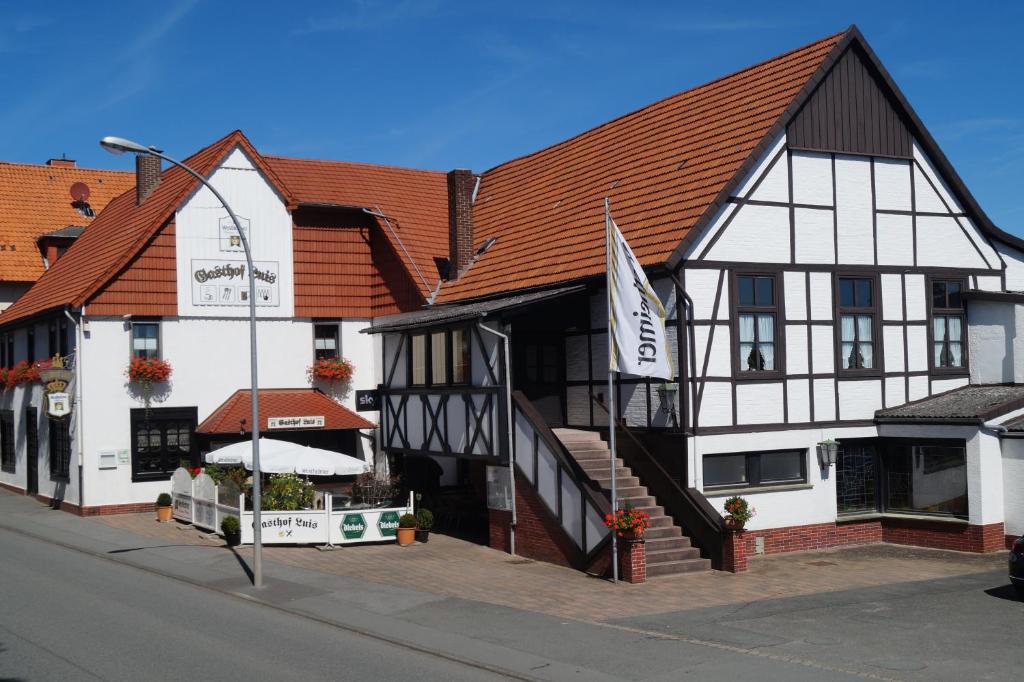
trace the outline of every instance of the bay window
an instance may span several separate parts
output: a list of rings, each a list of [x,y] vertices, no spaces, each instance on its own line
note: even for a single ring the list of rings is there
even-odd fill
[[[464,328],[453,329],[414,334],[410,338],[409,366],[411,385],[421,386],[432,385],[436,386],[467,383],[470,378],[470,357],[469,330]]]

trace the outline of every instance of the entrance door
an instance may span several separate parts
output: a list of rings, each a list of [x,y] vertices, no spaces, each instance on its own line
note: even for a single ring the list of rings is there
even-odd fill
[[[561,334],[544,333],[517,336],[514,342],[514,388],[521,391],[530,400],[549,426],[555,427],[564,425],[564,342]]]
[[[37,411],[35,407],[28,407],[25,413],[27,427],[26,434],[27,483],[26,486],[26,494],[33,495],[38,493],[38,462],[39,458],[38,437],[38,430]]]

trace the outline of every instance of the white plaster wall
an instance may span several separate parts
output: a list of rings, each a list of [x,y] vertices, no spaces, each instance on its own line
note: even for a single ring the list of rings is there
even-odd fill
[[[905,274],[906,304],[906,320],[922,321],[927,319],[926,286],[927,283],[924,275],[916,274]]]
[[[732,391],[730,383],[720,382],[705,382],[701,400],[699,416],[699,425],[706,427],[732,425]]]
[[[783,147],[785,143],[785,135],[779,135],[757,165],[744,179],[736,195],[766,201],[777,201],[784,202],[789,200],[789,185],[788,166],[785,154],[780,155],[772,166],[772,161]],[[754,193],[750,192],[767,169],[767,173]]]
[[[811,314],[811,320],[833,320],[833,315],[832,279],[830,273],[816,272],[810,272]]]
[[[874,243],[871,186],[871,174],[870,161],[856,157],[836,156],[836,184],[839,261],[845,264],[872,264],[874,260]]]
[[[918,216],[917,225],[918,265],[926,266],[985,268],[989,266],[972,241],[963,231],[955,218],[943,216]]]
[[[904,367],[903,338],[904,333],[902,327],[896,326],[884,326],[882,330],[883,336],[884,364],[886,372],[902,372],[906,369]]]
[[[810,416],[810,407],[809,380],[805,379],[787,380],[788,419],[790,423],[799,423],[811,421]]]
[[[885,380],[885,406],[888,407],[898,406],[906,402],[906,385],[904,377],[887,377]]]
[[[798,151],[792,151],[794,203],[828,206],[833,206],[833,189],[831,157],[827,154]]]
[[[1003,494],[1005,533],[1009,535],[1024,535],[1024,497],[1020,493],[1020,482],[1024,480],[1024,439],[1012,438],[1004,438],[1001,442]]]
[[[711,260],[749,262],[784,263],[790,260],[790,251],[789,210],[783,207],[758,205],[745,205],[710,250],[707,258]]]
[[[123,465],[111,470],[98,470],[98,451],[108,449],[130,449],[130,409],[144,406],[141,398],[130,395],[123,373],[129,358],[129,333],[121,319],[89,319],[89,331],[83,351],[84,408],[79,411],[85,415],[83,450],[87,506],[150,501],[170,487],[168,482],[131,483],[131,465]],[[239,319],[164,318],[161,325],[162,356],[175,368],[167,391],[154,394],[153,407],[197,407],[199,423],[226,400],[236,389],[249,387],[248,321]],[[257,326],[260,353],[259,376],[261,388],[298,388],[310,386],[305,372],[313,359],[311,320],[261,320]],[[354,390],[374,388],[379,377],[373,339],[357,331],[368,326],[368,320],[350,320],[341,322],[342,353],[354,363],[356,370],[347,392],[335,391],[332,396],[354,410]],[[358,439],[364,457],[368,456],[369,446],[365,439]],[[363,416],[374,422],[376,412],[363,412]]]
[[[784,272],[783,277],[783,287],[785,306],[785,317],[789,320],[807,320],[807,277],[805,272]]]
[[[914,258],[914,243],[912,218],[908,215],[890,214],[878,214],[876,221],[878,240],[878,262],[882,265],[912,265]]]
[[[933,379],[931,389],[933,394],[937,394],[946,392],[968,385],[969,381],[968,377],[959,377],[961,378],[939,379]]]
[[[815,325],[811,327],[812,335],[812,368],[814,374],[829,374],[835,372],[834,338],[832,326]]]
[[[926,376],[912,376],[908,378],[908,401],[915,401],[927,397],[930,391],[929,384],[929,378]]]
[[[885,320],[902,320],[904,316],[903,305],[903,290],[902,279],[900,275],[890,274],[880,274],[882,301],[882,318]]]
[[[808,374],[808,343],[807,324],[787,324],[785,328],[786,358],[786,368],[787,374]]]
[[[1001,278],[997,276],[983,276],[975,276],[976,288],[980,290],[998,292],[1003,291]]]
[[[239,217],[248,219],[253,261],[277,262],[279,306],[257,306],[257,315],[268,318],[285,318],[294,316],[292,220],[283,200],[240,148],[235,148],[208,179],[225,198]],[[233,317],[248,317],[248,306],[241,303],[229,306],[196,305],[193,301],[192,259],[208,259],[244,266],[244,253],[221,251],[220,220],[228,216],[220,203],[206,187],[199,187],[176,212],[175,224],[178,283],[178,313],[182,316],[197,316],[218,318]]]
[[[899,210],[910,211],[911,207],[910,162],[901,160],[876,158],[874,162],[876,208],[887,210]]]
[[[1006,265],[1005,275],[1006,279],[1006,289],[1012,291],[1024,291],[1024,252],[1002,242],[995,242],[996,247]]]
[[[723,324],[716,324],[714,328],[714,335],[711,339],[712,325],[698,325],[694,327],[694,341],[696,352],[698,374],[702,371],[704,359],[707,352],[709,340],[711,344],[706,376],[717,377],[730,377],[732,373],[731,355],[732,351],[732,346],[730,328]]]
[[[928,370],[928,353],[930,350],[928,346],[927,335],[927,327],[924,325],[911,325],[906,327],[908,367],[908,371],[915,372],[924,371]]]
[[[783,423],[784,414],[783,386],[781,382],[772,382],[738,383],[736,387],[737,415],[737,422],[741,424]]]
[[[882,409],[881,388],[881,382],[877,379],[869,379],[865,380],[845,380],[839,382],[839,392],[840,420],[857,420],[872,419],[876,410]]]
[[[876,436],[875,427],[857,427],[832,429],[798,429],[772,432],[770,445],[766,446],[764,434],[728,434],[697,437],[695,446],[696,473],[694,485],[703,491],[703,455],[710,454],[756,452],[768,449],[801,449],[806,451],[809,487],[774,492],[769,488],[744,490],[741,494],[748,499],[757,513],[746,526],[749,531],[788,526],[833,522],[836,517],[835,468],[821,469],[817,461],[816,444],[826,438],[862,438]],[[717,494],[711,491],[704,493],[719,512],[724,514],[723,502],[730,494]]]
[[[834,379],[828,378],[824,379],[814,379],[814,415],[815,421],[836,421],[837,409],[835,397],[835,391],[836,387]]]
[[[1014,347],[1017,336],[1016,324],[1018,316],[1015,309],[1019,307],[1011,303],[979,300],[973,300],[968,306],[968,335],[970,376],[973,383],[996,383],[1011,382],[1015,380]]]
[[[696,319],[717,319],[728,320],[729,314],[729,278],[725,277],[722,281],[722,290],[717,318],[713,317],[715,303],[721,271],[713,269],[694,269],[685,271],[685,283],[687,291],[693,303],[693,314]]]
[[[831,264],[835,262],[834,214],[832,210],[803,208],[796,208],[794,212],[795,254],[797,263],[822,264]]]

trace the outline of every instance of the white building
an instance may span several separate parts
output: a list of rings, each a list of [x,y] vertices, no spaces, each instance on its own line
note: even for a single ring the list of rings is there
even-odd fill
[[[256,292],[248,292],[242,250],[226,213],[212,193],[175,167],[162,172],[153,156],[138,159],[137,188],[114,199],[83,235],[0,319],[6,367],[59,355],[72,357],[76,377],[68,389],[74,396],[70,418],[48,418],[41,382],[29,381],[4,391],[0,400],[0,484],[90,514],[151,508],[159,492],[167,492],[169,475],[184,459],[198,465],[201,452],[216,442],[242,438],[253,426],[238,418],[232,425],[209,416],[231,411],[225,401],[249,386],[248,295],[257,299],[260,388],[269,390],[263,408],[288,411],[261,415],[261,429],[268,431],[274,417],[324,416],[323,425],[297,435],[274,429],[273,436],[299,438],[372,460],[374,411],[355,416],[355,391],[378,386],[380,348],[371,337],[358,333],[376,315],[421,307],[434,283],[411,275],[430,261],[417,234],[447,227],[446,207],[434,211],[433,196],[444,192],[445,174],[262,156],[237,130],[186,160],[218,188],[248,228],[257,275]],[[151,395],[125,375],[130,358],[141,355],[168,360],[174,369],[170,381],[153,386]],[[356,366],[352,380],[340,385],[311,381],[306,372],[321,357],[345,357]],[[342,407],[325,409],[319,390],[333,397]],[[306,389],[283,394],[270,389]]]

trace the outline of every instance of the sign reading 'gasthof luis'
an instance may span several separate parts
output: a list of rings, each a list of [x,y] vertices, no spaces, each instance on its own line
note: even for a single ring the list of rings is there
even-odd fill
[[[247,266],[246,262],[226,259],[191,259],[192,304],[196,305],[211,306],[249,306],[250,297],[254,297],[257,306],[269,306],[274,307],[280,305],[279,296],[279,263],[275,261],[255,261],[253,271],[255,282],[255,292],[250,291]]]
[[[299,416],[277,417],[268,417],[267,422],[267,429],[297,429],[324,428],[325,424],[325,417],[322,415],[314,416]]]

